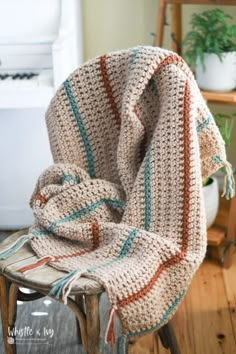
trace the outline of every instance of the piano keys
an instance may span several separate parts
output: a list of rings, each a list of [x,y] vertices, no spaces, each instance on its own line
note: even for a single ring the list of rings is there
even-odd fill
[[[8,72],[4,73],[4,72],[0,73],[0,90],[2,86],[4,89],[9,88],[17,88],[21,89],[26,88],[33,88],[41,86],[53,86],[52,70],[43,70],[39,73],[33,72],[24,72],[26,71],[20,72],[16,72],[10,73]]]

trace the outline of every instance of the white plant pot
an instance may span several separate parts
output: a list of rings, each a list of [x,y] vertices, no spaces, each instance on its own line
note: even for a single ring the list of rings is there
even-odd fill
[[[216,54],[212,53],[205,53],[204,55],[205,71],[203,67],[198,56],[196,64],[196,80],[200,88],[204,90],[210,91],[221,92],[225,92],[233,90],[236,86],[236,52],[228,52],[222,54],[222,62]]]
[[[218,182],[216,178],[215,177],[211,177],[211,183],[206,186],[203,187],[203,191],[205,208],[206,215],[207,227],[208,229],[214,222],[218,211],[219,205],[219,191]]]

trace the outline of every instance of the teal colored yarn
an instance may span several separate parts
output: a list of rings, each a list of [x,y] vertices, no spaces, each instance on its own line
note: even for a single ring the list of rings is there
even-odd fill
[[[128,345],[126,337],[123,335],[119,336],[119,337],[117,341],[117,354],[127,354],[128,352]]]
[[[62,291],[67,282],[75,275],[80,272],[80,269],[76,269],[67,274],[56,282],[56,283],[50,290],[48,294],[50,296],[52,296],[58,299],[61,297],[62,293]]]
[[[126,256],[130,249],[134,240],[136,237],[139,231],[139,229],[133,229],[129,234],[126,240],[125,240],[118,256],[111,260],[100,265],[96,267],[90,268],[86,271],[91,272],[97,271],[96,270],[110,265],[117,261],[118,261]]]
[[[228,200],[234,197],[235,195],[235,183],[234,174],[232,169],[230,166],[231,171],[228,170],[227,175],[225,177],[225,190],[223,194],[224,197]]]
[[[36,230],[31,232],[32,235],[36,237],[38,236],[42,236],[46,235],[48,236],[52,234],[47,230],[46,229],[44,230]]]
[[[235,184],[234,173],[232,167],[232,166],[229,162],[225,161],[223,161],[219,155],[216,155],[212,156],[212,161],[218,164],[223,164],[226,174],[225,176],[224,191],[222,195],[222,197],[224,197],[228,200],[234,197],[235,195]]]
[[[145,159],[145,163],[144,182],[144,225],[144,229],[148,231],[150,229],[151,219],[151,185],[150,166],[150,160],[151,150],[151,146],[150,146]]]
[[[66,174],[68,175],[63,175],[61,178],[61,184],[65,184],[63,183],[72,181],[76,183],[77,184],[81,183],[80,182],[80,180],[74,176],[70,174]]]
[[[185,290],[179,294],[172,303],[167,310],[163,315],[158,323],[152,327],[146,330],[141,331],[137,332],[129,332],[127,335],[127,337],[131,337],[139,335],[144,335],[142,334],[148,333],[155,330],[159,328],[167,322],[169,317],[180,302],[184,296],[186,294],[187,290]]]
[[[82,139],[85,150],[86,157],[88,165],[88,171],[90,175],[91,178],[94,178],[96,176],[95,173],[95,167],[93,154],[89,140],[80,112],[73,95],[71,86],[69,81],[67,79],[63,84],[65,91],[67,97],[73,114],[77,123],[79,129],[80,135]]]
[[[104,346],[104,341],[100,336],[99,338],[98,349],[100,353],[102,353]]]
[[[123,208],[125,207],[125,203],[118,200],[109,199],[105,198],[103,198],[85,207],[78,210],[72,214],[68,216],[58,220],[50,223],[48,230],[52,232],[58,224],[75,220],[78,218],[82,217],[93,211],[97,208],[104,204],[110,205],[111,206],[115,208]]]
[[[119,254],[118,258],[124,258],[126,256],[130,249],[133,243],[133,242],[137,235],[139,231],[139,229],[135,228],[129,233],[128,237],[125,241],[123,245]]]
[[[219,155],[213,155],[215,156],[211,156],[213,157],[211,158],[214,163],[218,164],[222,164],[223,162],[223,161]]]
[[[26,242],[32,238],[31,234],[35,237],[46,235],[50,235],[50,232],[47,230],[35,230],[36,231],[32,231],[30,234],[24,235],[23,235],[10,245],[6,246],[6,249],[2,251],[0,251],[0,259],[3,260],[11,256],[12,255],[22,247]]]
[[[201,123],[199,123],[197,127],[197,131],[198,133],[200,132],[210,124],[212,120],[212,116],[210,114],[208,117],[204,119]]]
[[[129,68],[129,69],[133,69],[132,68],[135,62],[136,58],[142,47],[137,47],[139,48],[135,48],[130,57]]]
[[[25,235],[23,236],[22,236],[10,246],[8,246],[9,248],[0,252],[0,259],[3,260],[11,256],[12,255],[24,245],[29,239],[29,235]]]

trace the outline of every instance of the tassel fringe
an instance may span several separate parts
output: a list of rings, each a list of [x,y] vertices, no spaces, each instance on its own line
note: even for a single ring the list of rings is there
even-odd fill
[[[116,341],[115,334],[115,321],[114,323],[115,317],[115,310],[113,307],[110,312],[107,328],[105,334],[105,344],[110,343],[113,349],[114,346]]]
[[[117,343],[117,354],[126,354],[128,353],[128,349],[127,340],[125,336],[124,335],[120,335],[122,336],[119,336]]]
[[[56,282],[56,283],[51,289],[48,295],[51,296],[55,297],[56,299],[62,298],[65,304],[67,304],[67,298],[75,281],[80,277],[81,273],[81,271],[77,269],[75,270],[70,272]]]
[[[22,235],[21,237],[17,239],[17,240],[2,251],[0,253],[0,259],[3,260],[11,256],[12,255],[24,245],[29,239],[30,238],[29,235]]]
[[[226,172],[224,183],[224,188],[223,192],[222,197],[224,197],[228,200],[234,197],[235,195],[235,181],[233,172],[231,164],[229,162],[225,162],[224,165]]]

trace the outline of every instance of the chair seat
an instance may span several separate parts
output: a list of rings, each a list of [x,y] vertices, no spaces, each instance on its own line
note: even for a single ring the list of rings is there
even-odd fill
[[[23,273],[17,271],[17,269],[32,263],[38,260],[33,251],[27,242],[23,247],[10,257],[4,260],[0,260],[0,273],[12,282],[24,287],[28,287],[36,291],[44,293],[48,293],[53,283],[65,275],[66,273],[58,270],[47,265],[47,264]],[[84,294],[98,294],[104,291],[103,287],[98,282],[94,280],[83,277],[80,277],[74,284],[71,291],[71,295]],[[0,244],[0,250],[4,249],[7,245],[12,243],[26,232],[28,230],[22,230],[15,233],[10,236]]]

